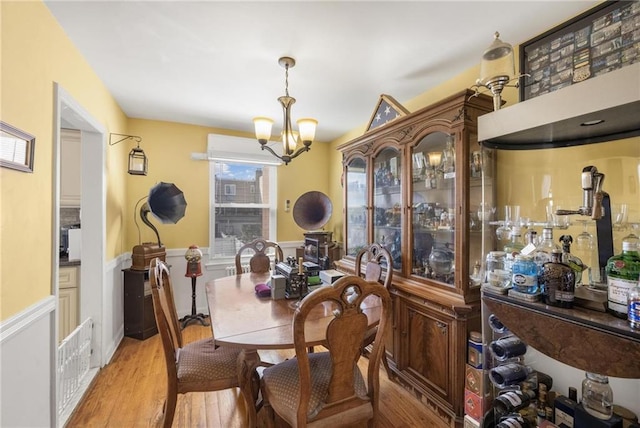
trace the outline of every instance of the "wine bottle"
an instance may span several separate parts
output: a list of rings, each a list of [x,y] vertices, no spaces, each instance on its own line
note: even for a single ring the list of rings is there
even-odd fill
[[[527,350],[527,345],[515,336],[509,336],[500,338],[490,343],[490,348],[497,361],[504,361],[508,359],[520,356],[525,354]]]
[[[532,425],[519,414],[515,413],[516,414],[511,414],[506,417],[501,419],[499,423],[496,426],[496,428],[530,428]]]
[[[507,386],[514,385],[526,380],[529,375],[533,371],[530,367],[517,363],[508,363],[492,368],[489,372],[489,378],[493,384],[499,388],[503,388]]]
[[[514,390],[505,392],[497,396],[494,401],[493,406],[497,413],[497,414],[502,415],[515,412],[529,405],[535,397],[535,392],[529,388],[525,390]]]

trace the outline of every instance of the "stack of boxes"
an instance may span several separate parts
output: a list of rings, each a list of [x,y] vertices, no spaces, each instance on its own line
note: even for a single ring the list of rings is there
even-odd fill
[[[481,333],[473,331],[469,333],[467,363],[465,373],[465,409],[464,428],[479,428],[484,414],[490,406],[490,397],[485,390],[485,386],[487,381],[483,368],[483,343]]]

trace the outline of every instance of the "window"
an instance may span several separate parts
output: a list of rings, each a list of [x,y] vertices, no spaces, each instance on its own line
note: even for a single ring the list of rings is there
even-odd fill
[[[276,240],[276,212],[277,204],[276,189],[277,169],[273,164],[273,159],[260,158],[264,156],[255,140],[217,135],[211,134],[209,138],[208,157],[210,164],[210,257],[224,263],[229,263],[242,245],[256,238]]]
[[[225,184],[224,187],[224,195],[229,196],[235,196],[236,194],[236,185],[234,184]]]

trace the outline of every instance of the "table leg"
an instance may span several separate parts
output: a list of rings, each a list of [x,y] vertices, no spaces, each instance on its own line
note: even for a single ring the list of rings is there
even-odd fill
[[[259,384],[254,381],[256,374],[256,369],[260,363],[260,358],[257,350],[245,349],[241,353],[238,358],[238,374],[240,389],[245,401],[247,407],[248,427],[257,427],[257,400],[259,393]]]

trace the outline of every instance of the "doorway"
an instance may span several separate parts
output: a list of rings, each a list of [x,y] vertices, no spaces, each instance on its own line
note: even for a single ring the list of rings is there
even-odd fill
[[[94,118],[58,84],[54,82],[54,127],[53,131],[54,157],[53,189],[54,193],[53,216],[53,244],[52,253],[53,263],[52,292],[56,297],[56,319],[58,311],[60,203],[60,139],[62,128],[79,130],[81,134],[81,172],[82,190],[80,200],[80,205],[82,220],[81,237],[82,257],[79,273],[80,288],[78,299],[79,306],[78,310],[80,323],[90,317],[94,325],[91,347],[93,351],[91,356],[90,367],[96,371],[104,365],[103,325],[104,321],[104,292],[106,280],[105,269],[106,227],[106,203],[105,162],[106,133],[102,125]],[[57,378],[51,382],[53,387],[52,396],[57,404],[59,380],[56,375],[58,363],[57,358],[52,363],[52,374]],[[53,334],[51,346],[54,351],[52,355],[57,355],[57,334]]]

